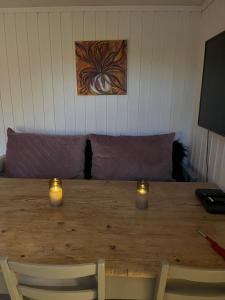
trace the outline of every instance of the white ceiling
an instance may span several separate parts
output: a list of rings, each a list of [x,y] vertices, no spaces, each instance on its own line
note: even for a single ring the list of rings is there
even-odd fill
[[[101,6],[99,5],[105,6],[116,5],[114,6],[123,5],[182,5],[186,6],[191,5],[197,6],[203,4],[205,0],[0,0],[0,7],[30,7],[53,6],[77,6],[75,5],[84,6]]]

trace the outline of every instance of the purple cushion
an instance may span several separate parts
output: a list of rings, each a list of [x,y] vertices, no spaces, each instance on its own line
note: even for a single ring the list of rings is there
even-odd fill
[[[17,133],[9,128],[7,132],[8,138],[5,165],[6,176],[17,178],[51,178],[55,177],[71,179],[72,178],[78,178],[80,179],[84,177],[84,153],[86,140],[86,136],[59,136],[24,133]]]
[[[166,134],[151,136],[118,136],[90,135],[93,154],[92,167],[92,179],[98,179],[125,180],[135,180],[139,179],[154,180],[172,180],[172,145],[175,134],[171,132],[170,134]]]

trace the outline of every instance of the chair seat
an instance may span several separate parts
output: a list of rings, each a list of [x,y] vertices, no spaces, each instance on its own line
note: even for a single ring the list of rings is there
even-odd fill
[[[166,289],[168,293],[171,293],[179,295],[198,296],[223,296],[225,293],[225,284],[223,283],[204,283],[194,282],[183,280],[168,280]]]

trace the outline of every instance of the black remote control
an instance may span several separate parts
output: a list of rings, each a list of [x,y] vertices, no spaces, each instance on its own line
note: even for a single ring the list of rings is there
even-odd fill
[[[200,200],[205,208],[209,213],[224,214],[225,214],[225,194],[222,190],[218,189],[196,189],[196,194],[197,196]]]

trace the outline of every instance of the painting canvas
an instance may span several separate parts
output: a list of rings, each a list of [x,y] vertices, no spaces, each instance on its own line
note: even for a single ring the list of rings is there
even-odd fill
[[[75,42],[76,64],[77,86],[77,91],[78,95],[123,95],[127,94],[127,40],[107,40],[105,41],[83,41]]]

